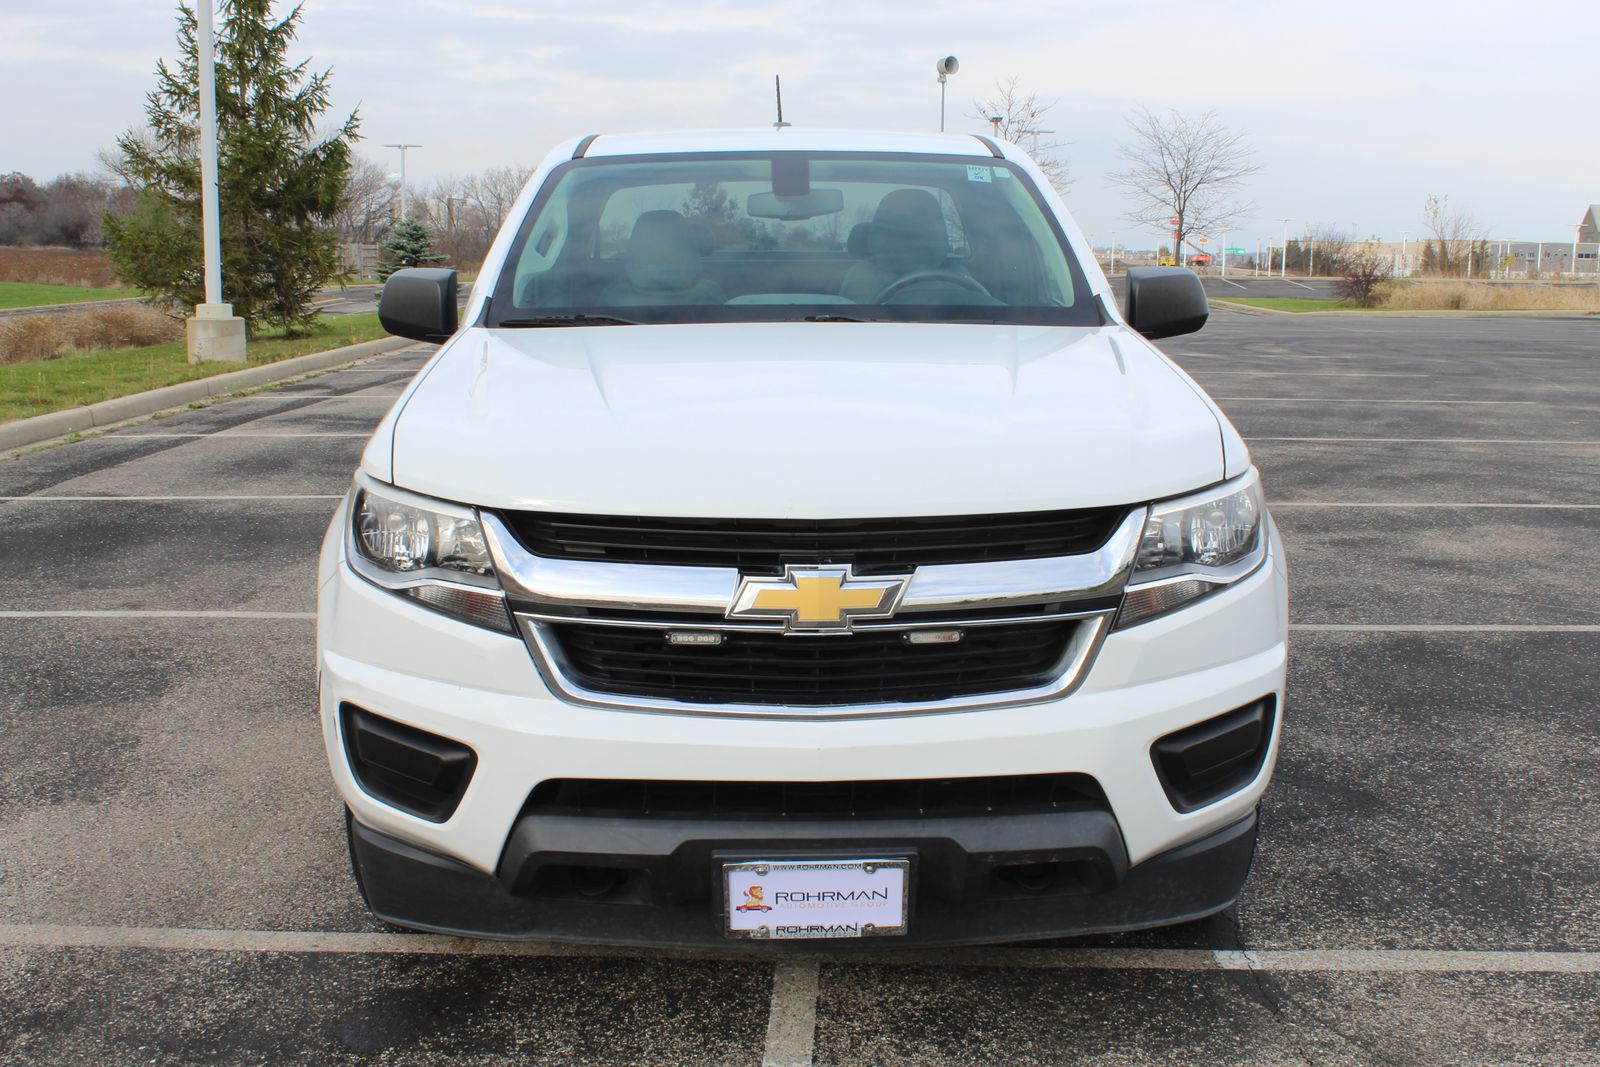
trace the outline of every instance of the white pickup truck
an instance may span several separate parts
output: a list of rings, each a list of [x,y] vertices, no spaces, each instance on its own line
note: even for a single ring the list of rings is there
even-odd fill
[[[389,331],[442,345],[377,428],[321,551],[317,658],[322,722],[361,891],[375,915],[404,927],[490,937],[692,945],[787,941],[893,945],[989,942],[1158,926],[1202,917],[1230,905],[1248,873],[1282,719],[1287,627],[1285,558],[1244,443],[1213,402],[1148,340],[1200,329],[1208,310],[1198,279],[1183,269],[1132,269],[1121,308],[1060,199],[1021,149],[981,137],[788,129],[589,136],[557,146],[530,179],[459,314],[454,272],[402,270],[386,283],[380,311]]]

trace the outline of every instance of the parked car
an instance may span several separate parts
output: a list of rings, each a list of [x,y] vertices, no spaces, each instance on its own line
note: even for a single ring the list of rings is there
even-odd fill
[[[489,937],[700,945],[815,938],[920,945],[1049,937],[1186,922],[1229,906],[1248,874],[1283,717],[1286,629],[1285,555],[1243,440],[1206,394],[1150,341],[1200,329],[1208,309],[1199,281],[1185,269],[1131,268],[1121,307],[1052,186],[1020,148],[975,136],[782,130],[591,136],[561,144],[537,169],[489,254],[459,318],[453,271],[403,269],[386,283],[380,313],[390,332],[441,345],[376,429],[321,549],[317,649],[322,723],[360,888],[375,915],[403,927]]]

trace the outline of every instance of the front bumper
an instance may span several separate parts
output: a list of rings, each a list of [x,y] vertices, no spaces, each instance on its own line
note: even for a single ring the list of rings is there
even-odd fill
[[[336,535],[325,544],[320,573],[318,648],[321,710],[332,776],[356,822],[355,849],[375,911],[409,925],[468,930],[449,921],[406,920],[407,909],[389,910],[379,886],[392,868],[415,880],[419,870],[379,856],[424,857],[421,869],[449,872],[442,881],[479,900],[469,885],[498,886],[507,850],[532,789],[546,779],[672,779],[690,781],[866,781],[1073,773],[1090,775],[1102,786],[1125,858],[1133,906],[1106,901],[1107,911],[1091,914],[1087,904],[1030,904],[1001,919],[974,921],[958,939],[1036,936],[1175,921],[1226,906],[1238,889],[1232,875],[1216,877],[1193,899],[1144,870],[1147,864],[1249,822],[1273,769],[1282,714],[1275,719],[1271,744],[1257,778],[1239,791],[1194,811],[1177,812],[1162,788],[1149,752],[1156,739],[1272,694],[1282,704],[1286,654],[1286,575],[1275,528],[1267,563],[1255,575],[1197,604],[1108,636],[1077,692],[1063,699],[1023,706],[880,719],[805,721],[716,718],[583,707],[556,698],[541,678],[521,638],[467,626],[374,587],[350,572]],[[459,805],[444,823],[416,818],[369,795],[356,782],[346,758],[339,713],[342,702],[471,747],[477,767]],[[918,901],[924,927],[956,921],[962,908]],[[523,914],[512,919],[501,936],[558,936]],[[683,937],[643,924],[631,937],[650,941]],[[1232,854],[1224,866],[1242,879],[1249,858]],[[583,922],[573,921],[569,936],[588,938]]]
[[[1146,928],[1201,918],[1232,904],[1251,866],[1258,827],[1254,812],[1217,832],[1127,869],[1114,821],[1098,811],[994,819],[957,819],[739,827],[663,820],[652,825],[579,817],[519,823],[498,875],[485,874],[450,858],[419,849],[349,819],[347,825],[356,874],[369,908],[380,918],[405,927],[474,937],[691,947],[728,947],[719,910],[720,856],[804,853],[833,856],[893,853],[913,859],[914,887],[906,936],[880,939],[830,940],[827,947],[915,947],[1002,942]],[[601,863],[632,874],[603,898],[589,899],[558,879],[540,880],[543,871],[565,870],[571,861]],[[1101,873],[1107,883],[1072,876],[1041,888],[1009,884],[996,873],[1025,860]],[[815,951],[816,941],[763,941],[780,950]]]

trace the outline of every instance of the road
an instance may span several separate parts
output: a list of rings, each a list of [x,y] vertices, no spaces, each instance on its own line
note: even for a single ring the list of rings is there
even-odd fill
[[[371,429],[426,356],[415,348],[344,371],[0,463],[0,895],[0,1063],[763,1063],[1579,1064],[1600,1062],[1600,705],[1600,611],[1600,320],[1253,316],[1219,312],[1203,333],[1167,345],[1249,437],[1291,557],[1292,656],[1283,753],[1265,802],[1258,864],[1235,910],[1176,930],[1028,947],[796,959],[493,945],[392,932],[365,915],[353,884],[316,720],[312,650],[315,546]]]

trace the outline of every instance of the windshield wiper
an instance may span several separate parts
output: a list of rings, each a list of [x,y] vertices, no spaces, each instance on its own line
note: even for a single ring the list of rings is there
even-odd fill
[[[573,314],[557,314],[532,317],[505,319],[493,324],[494,327],[520,328],[593,326],[636,325],[635,321],[613,316],[575,313]]]
[[[845,322],[858,323],[882,320],[868,319],[848,315],[834,314],[818,314],[805,316],[802,321],[811,322]]]

